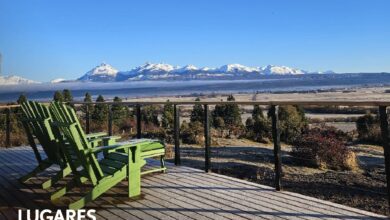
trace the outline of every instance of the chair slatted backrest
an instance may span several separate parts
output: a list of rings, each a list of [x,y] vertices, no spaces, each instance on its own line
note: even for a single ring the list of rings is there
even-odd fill
[[[63,158],[60,151],[58,141],[54,135],[50,124],[52,120],[48,107],[44,105],[37,102],[32,101],[28,101],[21,104],[23,115],[22,121],[26,131],[27,135],[34,135],[41,145],[43,149],[49,160],[55,163],[60,164],[64,162]]]
[[[92,148],[86,137],[82,128],[81,127],[76,114],[73,108],[64,104],[57,102],[52,102],[50,109],[52,113],[53,119],[53,126],[57,127],[62,134],[65,138],[62,145],[67,144],[76,152],[76,157],[69,157],[69,153],[65,153],[70,164],[75,164],[77,163],[82,165],[84,171],[93,184],[96,184],[104,175],[95,155],[90,153],[85,152]],[[64,151],[68,151],[65,148]]]

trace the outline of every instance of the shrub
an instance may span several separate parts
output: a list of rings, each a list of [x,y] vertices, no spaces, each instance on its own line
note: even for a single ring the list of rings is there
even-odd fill
[[[310,165],[323,168],[327,168],[337,170],[350,170],[356,168],[357,166],[356,158],[354,153],[348,149],[344,141],[343,141],[337,136],[340,135],[333,130],[315,128],[309,130],[294,141],[292,151],[292,155],[296,160],[304,165]]]
[[[356,126],[359,140],[365,142],[373,143],[377,144],[381,142],[381,132],[379,119],[378,117],[371,114],[366,114],[366,115],[359,117],[356,122]]]
[[[200,144],[202,143],[204,139],[203,135],[204,133],[203,129],[203,125],[201,122],[197,121],[189,123],[183,121],[181,128],[181,132],[180,136],[181,138],[183,143],[190,144]]]
[[[224,119],[222,117],[218,117],[214,119],[213,122],[214,127],[217,129],[220,137],[223,137],[225,124]]]
[[[246,127],[246,134],[247,138],[251,139],[258,142],[264,143],[268,143],[271,136],[271,123],[269,119],[264,117],[258,117],[254,119],[250,116],[246,121],[245,125]]]

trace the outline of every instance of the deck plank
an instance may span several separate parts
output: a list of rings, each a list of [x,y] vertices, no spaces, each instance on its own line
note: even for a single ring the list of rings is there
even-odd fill
[[[197,219],[203,220],[214,219],[327,219],[382,219],[387,217],[369,212],[290,192],[277,192],[273,188],[230,177],[212,173],[206,173],[197,169],[181,166],[175,166],[167,162],[168,174],[150,174],[142,177],[142,199],[134,200],[127,198],[127,182],[124,181],[85,207],[97,209],[97,219],[163,219],[167,220],[184,219],[192,220]],[[53,209],[63,209],[64,206],[50,203],[47,198],[54,189],[44,190],[40,188],[40,184],[57,171],[57,167],[52,167],[38,177],[32,179],[25,184],[19,183],[17,179],[35,167],[36,163],[31,148],[27,147],[19,147],[8,149],[0,149],[0,219],[15,219],[18,209],[48,208]],[[80,197],[88,186],[81,188],[77,188],[64,198],[71,201]],[[58,184],[67,184],[62,181]]]
[[[285,216],[289,219],[297,218],[298,219],[304,219],[311,218],[309,219],[323,218],[321,214],[326,214],[328,219],[336,215],[332,215],[326,210],[309,205],[284,198],[279,193],[275,193],[275,189],[263,189],[255,188],[245,185],[240,184],[238,185],[230,180],[226,182],[217,180],[207,174],[208,180],[207,178],[208,183],[216,186],[213,191],[225,196],[230,196],[239,200],[245,199],[246,204],[249,207],[266,207],[271,208],[271,213],[275,212],[272,216],[278,215],[275,213],[280,211],[280,216]],[[194,178],[187,174],[181,173],[180,177],[186,176],[186,178],[182,178],[181,181],[190,184],[196,184],[200,186],[204,185],[204,179],[200,178]],[[297,217],[288,215],[295,212],[304,212],[306,216],[301,216]],[[207,188],[205,188],[205,192],[210,190]],[[261,196],[262,200],[257,199]],[[257,209],[257,211],[263,211],[258,209]]]
[[[222,186],[229,187],[225,190],[245,189],[251,192],[249,193],[243,190],[239,193],[244,193],[249,198],[257,198],[262,197],[270,199],[268,202],[273,203],[272,199],[273,200],[278,200],[286,204],[293,204],[298,207],[303,207],[309,210],[314,210],[320,213],[327,214],[327,218],[331,217],[330,213],[334,213],[347,217],[350,215],[354,216],[353,212],[357,214],[357,216],[363,215],[367,215],[367,217],[374,216],[382,218],[382,216],[361,210],[354,208],[310,197],[295,193],[283,191],[281,192],[277,192],[271,187],[262,185],[226,176],[213,173],[205,173],[196,169],[187,167],[182,167],[186,172],[184,170],[180,173],[180,177],[187,176],[192,173],[199,172],[198,177],[195,181],[207,179],[208,182],[218,184]]]
[[[247,188],[248,190],[252,189],[251,193],[246,196],[256,198],[260,197],[264,197],[268,198],[272,200],[277,200],[284,203],[295,204],[296,206],[305,207],[305,209],[313,209],[321,213],[327,214],[327,218],[328,217],[332,216],[328,213],[338,214],[347,217],[356,213],[357,216],[363,215],[369,217],[375,216],[380,218],[384,216],[375,214],[362,210],[346,206],[315,198],[303,195],[296,193],[285,191],[277,192],[272,188],[268,186],[261,185],[254,183],[230,177],[213,173],[207,174],[203,172],[199,172],[200,179],[208,178],[208,181],[223,185],[229,187],[231,189],[243,187]],[[198,171],[197,169],[186,167],[182,167],[188,172],[182,172],[184,177],[190,173]],[[263,190],[259,190],[260,187]],[[244,193],[246,191],[241,191]]]

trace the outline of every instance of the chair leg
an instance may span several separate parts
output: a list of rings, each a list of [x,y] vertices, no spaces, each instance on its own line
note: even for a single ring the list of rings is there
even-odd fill
[[[50,187],[60,180],[62,179],[71,173],[71,169],[70,166],[68,166],[58,172],[57,174],[42,184],[42,188],[45,189],[49,188]]]
[[[107,191],[116,185],[125,178],[125,173],[124,171],[123,175],[117,175],[117,177],[109,178],[106,179],[108,180],[102,181],[97,185],[94,188],[83,197],[80,199],[74,202],[69,205],[69,209],[71,209],[75,210],[83,208],[87,203],[92,201],[94,200]]]
[[[56,191],[51,194],[50,199],[53,200],[57,199],[61,197],[71,190],[71,189],[75,187],[80,180],[80,178],[78,177],[74,177],[70,182],[66,184],[67,185],[63,187]]]
[[[160,158],[161,168],[164,169],[160,172],[165,173],[166,173],[165,160],[165,155],[161,155]]]
[[[139,157],[135,155],[136,151],[134,154],[131,159],[131,151],[129,154],[129,164],[127,165],[128,171],[127,169],[128,185],[128,197],[133,197],[137,196],[141,194],[141,172],[142,162],[145,160],[141,160],[140,157]]]
[[[35,176],[39,173],[43,171],[52,165],[53,164],[47,163],[42,163],[40,164],[35,168],[27,174],[23,176],[20,179],[19,177],[19,181],[23,183],[25,182],[34,176]]]

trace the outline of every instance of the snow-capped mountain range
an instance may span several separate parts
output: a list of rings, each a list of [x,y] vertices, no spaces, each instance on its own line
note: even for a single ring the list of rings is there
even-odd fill
[[[128,71],[120,71],[108,64],[103,63],[95,67],[76,80],[68,80],[61,78],[51,80],[50,83],[54,84],[66,82],[73,82],[77,81],[86,82],[105,82],[128,81],[153,80],[180,80],[201,79],[205,80],[210,79],[249,79],[264,76],[264,77],[274,75],[291,75],[314,74],[326,74],[333,73],[332,71],[320,72],[310,72],[299,69],[283,66],[276,66],[270,65],[262,67],[250,67],[239,64],[228,64],[217,68],[205,67],[200,68],[193,65],[175,66],[164,63],[150,63],[148,62],[140,66],[134,68]],[[10,85],[29,84],[40,83],[35,81],[13,75],[11,76],[0,76],[0,85]]]
[[[199,68],[193,65],[188,65],[181,67],[163,63],[145,63],[145,64],[134,68],[128,71],[119,71],[110,65],[103,62],[101,65],[97,66],[78,79],[80,81],[97,81],[101,82],[110,81],[124,81],[145,80],[149,80],[184,79],[224,79],[255,78],[256,76],[269,75],[291,75],[333,73],[332,71],[322,72],[310,72],[299,69],[283,66],[276,66],[270,65],[262,67],[250,67],[239,64],[229,64],[216,68],[205,67]]]

